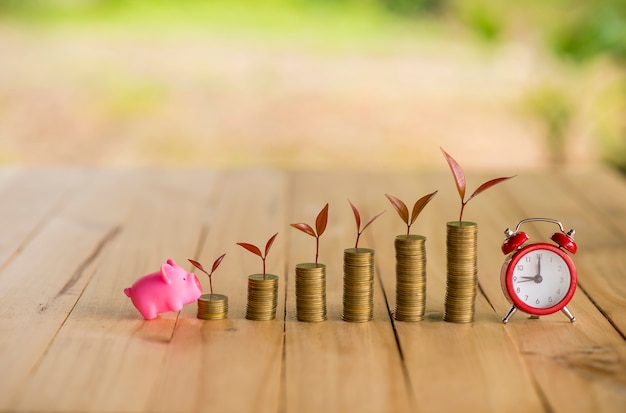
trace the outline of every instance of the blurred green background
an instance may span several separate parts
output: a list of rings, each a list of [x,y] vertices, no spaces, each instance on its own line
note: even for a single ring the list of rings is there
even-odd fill
[[[195,166],[229,167],[266,166],[293,168],[421,169],[441,166],[440,145],[467,167],[501,169],[576,167],[605,163],[626,171],[626,0],[564,0],[511,2],[491,0],[67,0],[32,1],[0,0],[0,164],[45,164]]]

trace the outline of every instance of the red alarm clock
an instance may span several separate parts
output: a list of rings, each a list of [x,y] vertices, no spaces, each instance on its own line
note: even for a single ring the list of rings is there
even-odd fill
[[[520,221],[514,231],[507,228],[505,232],[507,238],[501,247],[504,254],[509,254],[502,266],[500,279],[503,292],[507,299],[513,306],[502,320],[506,324],[518,309],[524,312],[536,317],[562,311],[573,323],[576,319],[566,307],[574,295],[577,285],[577,270],[568,253],[575,254],[578,248],[573,238],[575,231],[571,230],[566,232],[560,222],[552,219],[544,218],[529,218]],[[551,239],[555,244],[541,242],[525,244],[530,238],[527,234],[519,231],[522,224],[537,221],[547,222],[557,224],[561,230],[552,235]]]

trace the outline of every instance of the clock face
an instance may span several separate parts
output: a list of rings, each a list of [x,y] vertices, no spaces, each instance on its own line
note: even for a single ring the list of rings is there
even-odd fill
[[[506,287],[511,299],[516,306],[527,313],[540,315],[555,312],[563,308],[570,300],[574,292],[577,283],[576,270],[569,256],[559,249],[549,244],[534,244],[524,248],[514,255],[508,265],[506,273]]]

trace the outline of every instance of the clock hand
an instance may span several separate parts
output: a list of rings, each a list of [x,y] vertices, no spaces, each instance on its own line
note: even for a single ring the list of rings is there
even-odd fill
[[[537,275],[531,277],[529,276],[524,276],[520,277],[524,280],[520,281],[517,281],[517,283],[520,283],[532,281],[536,283],[540,283],[543,281],[543,277],[541,275],[537,274]]]
[[[538,255],[538,273],[537,275],[538,277],[541,276],[541,257],[542,256]]]

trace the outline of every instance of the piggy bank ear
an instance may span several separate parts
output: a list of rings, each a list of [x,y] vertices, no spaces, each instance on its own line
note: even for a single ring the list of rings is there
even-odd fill
[[[166,284],[171,284],[171,280],[170,275],[173,271],[173,267],[170,264],[166,263],[161,265],[160,272],[161,270],[161,276],[163,280]]]
[[[177,266],[176,265],[176,264],[173,259],[169,259],[165,262],[173,267]]]

